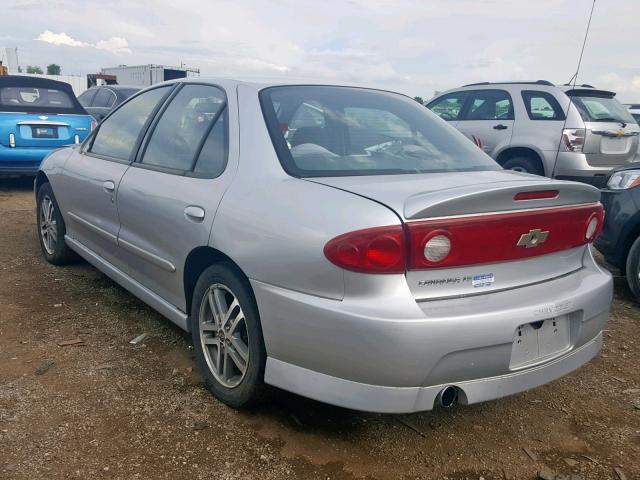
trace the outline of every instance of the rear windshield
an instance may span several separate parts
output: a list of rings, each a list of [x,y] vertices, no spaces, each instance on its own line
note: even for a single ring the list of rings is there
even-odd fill
[[[36,107],[46,109],[64,109],[73,108],[74,102],[67,93],[60,90],[48,88],[16,87],[4,87],[0,89],[0,105],[8,107],[14,106],[29,107]]]
[[[593,122],[616,122],[627,123],[634,122],[633,118],[626,108],[617,100],[611,97],[595,96],[587,96],[581,95],[579,96],[571,96],[572,100],[578,109],[584,121]]]
[[[263,112],[273,142],[283,167],[291,175],[304,177],[397,174],[436,172],[496,170],[501,168],[469,140],[423,106],[404,96],[387,92],[357,88],[326,86],[284,86],[265,89],[260,94]]]

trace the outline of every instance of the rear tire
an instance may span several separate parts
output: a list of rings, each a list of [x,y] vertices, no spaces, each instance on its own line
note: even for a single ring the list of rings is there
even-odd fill
[[[64,238],[66,233],[66,227],[52,189],[50,183],[44,183],[39,188],[36,196],[37,204],[37,231],[41,250],[46,260],[50,263],[56,265],[64,265],[74,262],[78,257],[67,245]]]
[[[263,381],[266,361],[266,355],[257,304],[249,282],[235,266],[228,261],[208,267],[199,277],[193,295],[190,322],[193,342],[197,363],[209,391],[225,404],[238,409],[251,407],[261,401],[267,391]]]
[[[544,173],[538,164],[535,160],[529,157],[514,157],[504,162],[503,167],[508,170],[512,170],[527,173],[544,176]]]
[[[640,237],[634,241],[627,257],[626,266],[626,272],[627,282],[632,293],[636,300],[640,302]]]

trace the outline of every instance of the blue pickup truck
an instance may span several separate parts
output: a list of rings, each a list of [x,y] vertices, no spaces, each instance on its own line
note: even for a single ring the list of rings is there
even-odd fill
[[[0,176],[9,175],[35,175],[43,158],[54,149],[67,145],[81,143],[95,126],[95,120],[84,109],[78,101],[69,84],[44,78],[21,76],[0,76]]]

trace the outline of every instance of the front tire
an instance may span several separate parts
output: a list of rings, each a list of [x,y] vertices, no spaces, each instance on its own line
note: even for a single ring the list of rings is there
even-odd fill
[[[254,405],[262,399],[266,388],[263,382],[266,355],[257,305],[248,280],[230,263],[220,263],[209,267],[203,272],[197,282],[193,295],[190,321],[196,360],[207,387],[212,394],[224,403],[234,408],[246,408]]]
[[[634,241],[627,257],[626,266],[626,275],[628,284],[631,291],[636,300],[640,302],[640,237]]]
[[[76,255],[67,245],[64,239],[66,232],[66,228],[57,202],[50,184],[46,182],[40,186],[36,197],[37,205],[37,225],[39,242],[43,255],[48,262],[55,265],[62,265],[70,263],[77,259]]]

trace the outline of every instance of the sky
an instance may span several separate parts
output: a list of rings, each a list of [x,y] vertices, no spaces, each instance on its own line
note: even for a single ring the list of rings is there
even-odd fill
[[[485,81],[546,79],[556,83],[566,83],[576,70],[592,0],[185,0],[123,1],[101,0],[3,0],[0,47],[17,47],[21,66],[59,64],[64,74],[96,73],[103,67],[148,64],[184,65],[200,69],[202,75],[223,76],[291,77],[352,83],[388,89],[427,99],[435,92],[474,82]],[[597,0],[578,81],[617,91],[620,101],[640,103],[640,0]]]

